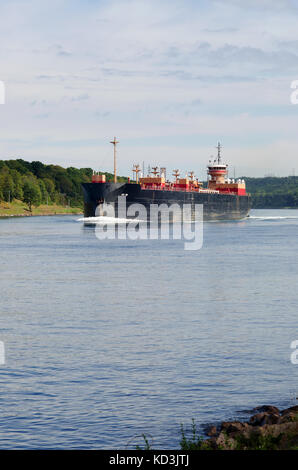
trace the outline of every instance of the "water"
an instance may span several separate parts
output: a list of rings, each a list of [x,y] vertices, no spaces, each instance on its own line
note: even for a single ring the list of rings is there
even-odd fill
[[[298,338],[297,325],[297,290],[298,210],[254,210],[250,219],[237,222],[208,223],[204,224],[204,245],[200,251],[184,251],[182,241],[98,241],[92,228],[84,226],[77,216],[22,218],[0,221],[1,271],[0,340],[5,342],[6,364],[0,367],[0,448],[131,448],[140,443],[139,434],[146,433],[156,448],[178,448],[180,423],[189,426],[193,417],[198,425],[246,416],[244,411],[257,405],[272,404],[282,407],[296,404],[298,367],[290,363],[290,342]]]

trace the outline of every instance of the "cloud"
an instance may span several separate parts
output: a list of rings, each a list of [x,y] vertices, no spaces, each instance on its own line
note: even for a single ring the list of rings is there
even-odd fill
[[[71,101],[76,102],[86,100],[87,100],[91,97],[86,93],[84,93],[77,96],[73,96],[71,99]]]
[[[182,155],[170,143],[187,148],[191,139],[195,156],[195,145],[207,151],[219,138],[230,145],[235,141],[245,154],[248,144],[254,145],[254,157],[245,162],[257,175],[266,148],[276,142],[296,141],[297,118],[295,108],[290,103],[290,82],[298,78],[297,15],[294,2],[284,0],[262,0],[247,2],[232,0],[223,1],[165,0],[118,0],[86,2],[82,0],[43,2],[32,0],[24,2],[13,0],[0,5],[2,23],[0,57],[4,66],[0,79],[5,81],[7,92],[6,105],[0,108],[1,128],[6,137],[2,146],[2,155],[22,155],[27,158],[51,159],[59,164],[72,164],[72,157],[82,167],[86,158],[96,166],[99,149],[107,149],[110,136],[118,135],[125,148],[125,141],[142,139],[144,152],[158,154],[151,148],[162,149],[162,157],[169,166],[174,155]],[[128,150],[123,150],[123,173],[126,159],[128,172],[131,164]],[[271,163],[280,170],[281,165],[275,160]],[[266,15],[259,13],[266,8]],[[78,142],[85,143],[86,150]],[[13,140],[17,134],[19,141]]]
[[[57,51],[57,55],[59,56],[68,57],[72,55],[72,53],[64,49],[62,46],[58,45],[56,47]]]
[[[273,10],[278,11],[295,7],[295,0],[249,0],[249,2],[244,2],[241,0],[213,0],[213,3],[218,4],[222,4],[234,6],[239,7],[245,10],[255,9],[260,10],[268,10],[272,11]]]
[[[233,27],[223,27],[221,28],[209,28],[203,29],[204,32],[211,33],[233,33],[239,31],[239,28]]]

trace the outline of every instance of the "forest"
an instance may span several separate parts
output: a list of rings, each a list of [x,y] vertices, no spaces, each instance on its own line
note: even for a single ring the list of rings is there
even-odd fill
[[[247,191],[251,194],[253,208],[287,208],[285,207],[294,208],[298,208],[298,176],[289,176],[287,177],[264,177],[260,178],[242,177],[245,179]]]

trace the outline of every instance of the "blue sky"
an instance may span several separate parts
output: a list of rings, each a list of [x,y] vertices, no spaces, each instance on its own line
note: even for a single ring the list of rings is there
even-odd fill
[[[218,140],[222,141],[224,157],[238,175],[261,176],[265,174],[288,175],[295,169],[298,175],[298,106],[290,103],[291,82],[298,79],[298,0],[214,0],[204,1],[182,0],[71,0],[33,0],[4,2],[0,0],[1,78],[6,84],[6,104],[0,106],[1,139],[0,144],[0,158],[19,157],[67,166],[90,166],[96,169],[112,170],[112,146],[108,143],[115,134],[120,141],[118,153],[119,174],[131,174],[132,163],[159,164],[169,169],[195,170],[198,176],[204,177],[206,164],[214,150]]]

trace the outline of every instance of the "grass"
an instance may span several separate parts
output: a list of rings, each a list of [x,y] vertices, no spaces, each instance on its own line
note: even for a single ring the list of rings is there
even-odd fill
[[[198,433],[194,419],[192,419],[191,432],[191,437],[187,439],[183,425],[181,423],[180,433],[181,431],[180,450],[190,451],[188,450],[210,450],[211,448],[208,442],[205,441]],[[142,434],[141,436],[144,441],[144,447],[136,446],[136,450],[153,450],[153,449],[146,435]]]
[[[264,436],[258,432],[253,432],[247,437],[241,435],[237,436],[236,441],[236,450],[279,450],[282,436],[281,433],[278,437],[274,437],[270,435]]]
[[[75,207],[63,206],[55,204],[49,205],[44,204],[37,207],[32,207],[32,214],[29,210],[27,205],[20,201],[14,200],[10,203],[6,202],[0,202],[0,217],[24,216],[39,215],[44,215],[67,214],[81,214],[83,211],[81,207]]]
[[[185,432],[183,425],[181,423],[181,432],[180,449],[188,451],[193,450],[210,450],[210,446],[209,445],[198,433],[194,419],[192,419],[191,431],[191,435],[190,438],[187,438]]]

